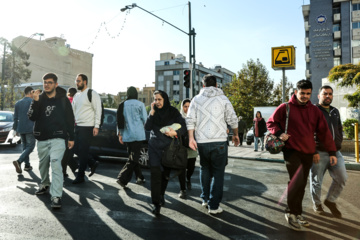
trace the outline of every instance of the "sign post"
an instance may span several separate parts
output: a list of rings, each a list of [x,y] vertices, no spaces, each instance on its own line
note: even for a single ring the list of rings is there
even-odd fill
[[[284,103],[286,101],[285,96],[285,87],[286,89],[285,82],[285,69],[286,69],[290,70],[295,69],[295,47],[293,46],[283,46],[279,47],[272,47],[272,68],[275,70],[282,70],[283,72],[282,87],[282,99]]]

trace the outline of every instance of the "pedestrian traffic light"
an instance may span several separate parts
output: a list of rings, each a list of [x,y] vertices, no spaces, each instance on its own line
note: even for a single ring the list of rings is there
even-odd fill
[[[186,88],[190,88],[190,79],[191,71],[189,70],[184,70],[184,85]]]

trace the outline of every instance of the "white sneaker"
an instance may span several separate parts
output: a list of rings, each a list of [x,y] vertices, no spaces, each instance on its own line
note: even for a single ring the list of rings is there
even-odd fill
[[[207,208],[208,207],[208,203],[205,201],[203,201],[202,204],[202,206]]]
[[[293,214],[287,213],[285,213],[285,218],[287,221],[290,227],[291,228],[296,231],[300,231],[302,230],[301,226],[298,221],[297,217]]]
[[[215,210],[209,209],[208,213],[213,214],[217,214],[223,212],[223,210],[219,205],[218,209]]]

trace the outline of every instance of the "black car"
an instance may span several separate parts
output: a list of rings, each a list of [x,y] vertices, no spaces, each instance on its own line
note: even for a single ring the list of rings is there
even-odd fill
[[[127,149],[125,144],[121,144],[118,137],[117,132],[116,109],[104,108],[104,121],[102,127],[101,127],[97,136],[93,138],[90,147],[90,153],[94,158],[98,158],[98,156],[127,157],[128,157]],[[147,140],[143,141],[143,145],[141,149],[141,153],[139,161],[140,165],[148,167],[149,156],[148,155],[148,144],[149,132],[146,132],[146,136]]]
[[[13,112],[7,111],[0,111],[0,142],[1,144],[6,143],[4,144],[9,144],[12,146],[16,146],[16,144],[21,142],[19,137],[17,135],[14,139],[14,142],[13,139],[13,132],[14,116]]]

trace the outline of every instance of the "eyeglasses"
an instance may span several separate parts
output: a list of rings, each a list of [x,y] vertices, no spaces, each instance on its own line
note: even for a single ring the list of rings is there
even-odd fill
[[[43,84],[46,85],[51,85],[55,83],[52,81],[44,81]]]
[[[75,83],[80,83],[82,81],[80,80],[75,80]]]

